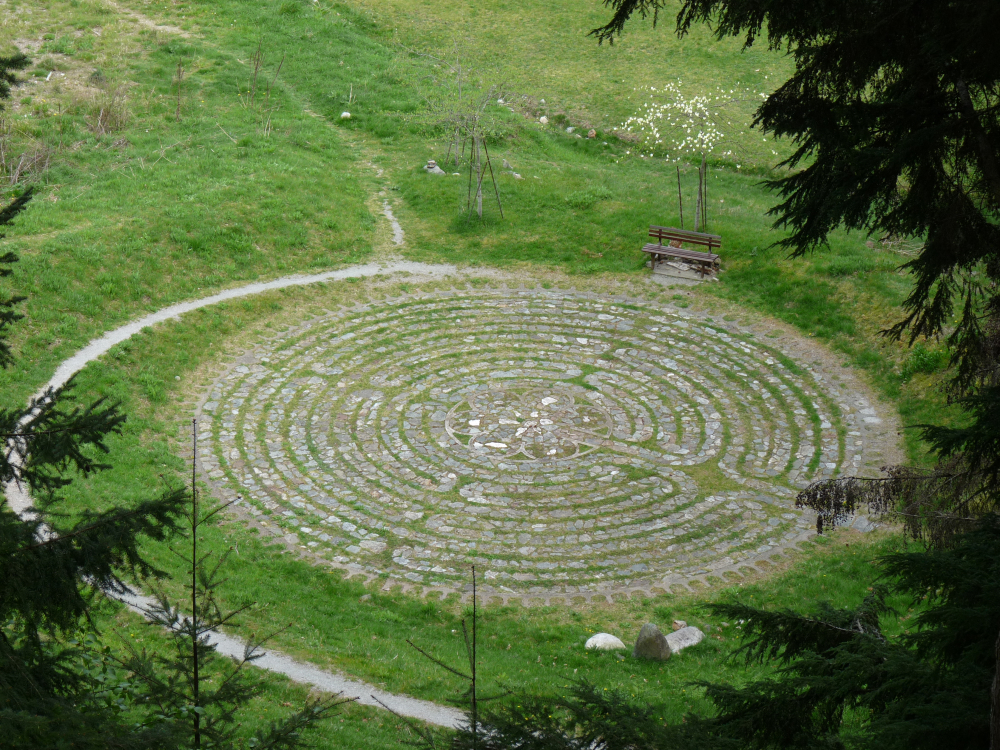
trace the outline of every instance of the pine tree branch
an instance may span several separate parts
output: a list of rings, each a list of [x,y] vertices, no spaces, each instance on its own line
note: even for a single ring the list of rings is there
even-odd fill
[[[147,508],[141,506],[134,509],[122,512],[118,511],[107,517],[68,532],[54,533],[43,540],[13,551],[12,555],[20,554],[48,547],[52,547],[73,540],[77,537],[106,528],[113,524],[149,513]]]
[[[962,76],[956,76],[955,85],[959,98],[960,107],[973,132],[982,172],[985,177],[993,196],[994,205],[1000,206],[1000,166],[998,166],[995,146],[989,142],[989,138],[982,126],[980,115],[976,110],[971,98],[965,81]]]

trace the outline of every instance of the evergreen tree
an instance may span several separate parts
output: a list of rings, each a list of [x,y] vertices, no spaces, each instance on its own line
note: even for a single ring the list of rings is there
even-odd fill
[[[907,316],[892,328],[893,335],[928,336],[942,333],[958,306],[960,315],[949,340],[955,345],[962,389],[996,382],[1000,297],[994,292],[1000,273],[1000,229],[994,220],[1000,207],[1000,50],[991,31],[1000,25],[1000,4],[987,0],[684,0],[676,19],[676,33],[683,37],[696,22],[710,24],[718,38],[742,37],[746,48],[763,40],[770,49],[791,54],[795,73],[760,105],[753,124],[764,132],[793,142],[797,149],[780,166],[793,168],[766,183],[784,199],[772,209],[778,227],[792,230],[778,245],[800,255],[826,243],[829,233],[840,226],[880,236],[912,237],[925,241],[920,254],[906,265],[917,281],[905,305]],[[665,0],[605,0],[615,12],[608,24],[591,32],[601,40],[614,40],[632,16],[655,16],[668,5]],[[1000,455],[993,447],[981,459],[995,478]]]
[[[766,184],[782,198],[772,210],[776,227],[791,230],[778,244],[798,256],[826,243],[829,233],[840,226],[878,236],[917,238],[924,243],[920,253],[902,267],[912,273],[915,284],[904,305],[905,317],[885,332],[893,338],[946,335],[953,351],[954,378],[949,393],[971,418],[963,430],[928,425],[924,433],[942,461],[932,473],[898,468],[877,484],[831,483],[804,496],[803,502],[819,511],[822,520],[835,522],[863,502],[873,501],[876,510],[903,510],[912,531],[942,542],[986,513],[1000,510],[1000,277],[1000,50],[991,33],[1000,23],[1000,4],[989,0],[683,0],[676,19],[676,33],[683,37],[695,23],[711,24],[717,37],[742,37],[745,47],[762,42],[774,51],[785,50],[794,59],[794,74],[759,106],[753,125],[771,135],[793,141],[796,150],[779,166],[789,168]],[[614,40],[633,16],[657,18],[666,0],[605,0],[615,13],[606,25],[591,32],[600,40]]]
[[[66,515],[61,506],[74,473],[86,476],[109,467],[98,458],[108,452],[105,441],[109,435],[120,432],[125,419],[116,406],[100,400],[87,406],[77,401],[71,384],[33,397],[29,405],[0,407],[0,431],[6,448],[0,455],[0,477],[5,493],[0,499],[0,718],[4,747],[111,747],[153,741],[153,733],[122,727],[94,687],[93,676],[81,659],[83,652],[76,640],[97,590],[123,591],[122,574],[144,579],[160,573],[141,556],[138,543],[142,537],[161,539],[172,530],[183,503],[184,492],[167,492],[131,506]],[[7,341],[12,325],[21,318],[16,309],[23,296],[0,297],[0,367],[9,368],[15,361]],[[30,62],[23,54],[0,58],[0,100],[8,98],[17,74]],[[33,193],[29,188],[0,211],[0,227],[9,227],[30,202]],[[18,256],[10,252],[0,257],[0,276],[9,277]]]
[[[179,553],[188,567],[186,613],[162,591],[157,592],[157,604],[147,611],[149,625],[163,629],[169,637],[169,648],[152,652],[131,648],[131,656],[122,663],[142,686],[138,691],[140,701],[151,708],[156,720],[181,748],[233,748],[241,741],[238,726],[239,710],[260,693],[260,681],[253,678],[245,668],[264,653],[259,649],[268,639],[247,642],[241,659],[234,661],[219,655],[210,637],[223,626],[233,627],[235,618],[250,605],[225,613],[218,603],[217,591],[225,581],[221,574],[229,555],[228,551],[213,562],[213,551],[198,552],[199,527],[228,506],[222,504],[204,514],[199,508],[193,465],[189,506],[186,516],[190,552]],[[249,746],[258,750],[283,750],[301,747],[304,741],[303,733],[341,704],[353,699],[339,700],[335,697],[309,703],[288,717],[272,723],[268,729],[248,740]]]

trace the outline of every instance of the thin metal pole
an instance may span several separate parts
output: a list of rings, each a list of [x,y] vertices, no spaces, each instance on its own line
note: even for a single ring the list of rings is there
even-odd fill
[[[476,665],[477,643],[477,625],[476,580],[475,565],[472,566],[473,588],[473,617],[472,628],[473,632],[472,643],[472,667],[471,671],[472,681],[471,689],[472,699],[473,739],[473,747],[478,749],[478,718],[477,695],[477,676]]]
[[[677,169],[678,200],[679,206],[680,227],[683,231],[684,226],[683,217],[682,199],[680,169],[678,164]]]
[[[476,145],[477,183],[477,214],[480,219],[482,219],[482,186],[484,177],[482,167],[482,153],[480,147],[482,138],[479,138]]]
[[[193,711],[194,735],[194,746],[201,748],[200,715],[200,685],[198,641],[197,582],[197,569],[198,563],[197,548],[198,514],[196,488],[197,430],[197,420],[192,418],[192,467],[191,482],[192,504],[192,518],[191,522],[192,538],[191,602],[192,610],[191,630],[193,673],[193,694],[195,711]]]
[[[707,173],[707,165],[705,171],[704,201],[704,223],[706,233],[708,230],[707,213],[708,197],[707,184],[708,186]],[[704,155],[703,160],[704,162]]]
[[[469,182],[467,196],[467,213],[471,211],[471,186],[472,180],[473,158],[470,152],[469,178]],[[463,158],[464,156],[464,141],[463,143]]]
[[[701,176],[700,183],[702,186],[702,197],[701,201],[702,211],[702,231],[707,231],[707,164],[705,154],[703,153],[700,170]]]
[[[695,209],[694,230],[696,232],[700,231],[700,222],[702,207],[701,205],[702,201],[702,175],[700,165],[698,171],[698,185]]]

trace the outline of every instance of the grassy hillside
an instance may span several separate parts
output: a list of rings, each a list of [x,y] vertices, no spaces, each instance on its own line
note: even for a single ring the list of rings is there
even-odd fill
[[[22,367],[0,381],[23,396],[83,340],[140,312],[243,280],[356,261],[372,251],[381,190],[405,223],[410,257],[502,265],[523,261],[562,268],[571,273],[640,272],[645,225],[677,223],[675,167],[631,155],[632,146],[605,134],[591,141],[498,108],[508,136],[492,145],[495,162],[506,158],[525,179],[497,176],[507,219],[500,220],[487,194],[487,220],[469,222],[465,216],[467,178],[426,176],[420,165],[446,151],[443,134],[413,120],[433,64],[395,42],[399,27],[384,26],[367,8],[325,3],[143,3],[115,6],[54,1],[46,7],[21,4],[6,18],[5,38],[35,53],[35,66],[7,116],[9,161],[44,150],[50,169],[14,184],[39,183],[42,192],[9,244],[25,259],[11,283],[30,294]],[[853,362],[872,370],[882,391],[899,402],[906,422],[930,421],[942,403],[905,378],[908,354],[877,339],[877,329],[897,316],[909,280],[895,269],[907,258],[890,249],[867,249],[863,237],[834,236],[830,250],[793,263],[766,247],[777,238],[763,214],[774,200],[757,186],[758,177],[718,166],[711,171],[710,229],[724,235],[725,283],[710,291],[784,320],[841,348]],[[691,66],[725,81],[750,58],[729,45],[712,45],[699,31],[698,44],[714,50],[715,67]],[[259,87],[274,81],[267,105],[246,106],[251,57],[260,42],[264,57]],[[593,55],[591,69],[610,75],[619,54],[581,37],[577,47]],[[562,45],[545,68],[560,80],[574,78],[574,58]],[[426,6],[419,12],[447,26],[457,5]],[[689,49],[665,30],[635,32],[662,40],[665,48]],[[491,33],[507,30],[506,44],[518,45],[522,26],[504,20]],[[507,57],[509,71],[537,80],[522,58]],[[110,107],[119,125],[105,134],[97,121]],[[693,202],[694,175],[686,164],[684,181],[689,213]],[[261,110],[271,108],[272,133],[264,135]],[[608,97],[620,102],[628,81],[608,89]],[[352,119],[338,119],[353,89]],[[921,452],[915,436],[907,443],[914,458]],[[583,14],[581,32],[599,18]],[[661,72],[674,69],[651,54]],[[766,56],[780,73],[783,58]],[[530,34],[544,34],[547,26],[534,24]]]
[[[568,124],[605,131],[616,130],[646,102],[645,90],[676,83],[686,97],[734,92],[771,93],[791,70],[790,60],[759,45],[743,52],[737,40],[716,41],[707,28],[697,27],[681,40],[672,31],[680,3],[668,3],[655,29],[651,19],[634,21],[616,43],[599,46],[589,32],[608,21],[609,12],[601,2],[493,1],[471,4],[461,0],[390,0],[376,4],[362,0],[351,4],[360,10],[369,11],[381,26],[392,30],[393,41],[406,50],[435,57],[454,65],[459,60],[477,75],[508,82],[522,108],[534,115],[565,116]],[[748,132],[754,104],[748,101],[728,109],[739,118],[725,118],[727,142],[737,148],[745,163],[764,167],[776,161],[760,135]]]
[[[612,132],[635,108],[632,89],[680,78],[696,90],[739,83],[764,89],[789,69],[783,57],[712,41],[702,29],[685,40],[639,25],[612,48],[584,37],[607,13],[599,3],[393,0],[377,4],[297,0],[172,2],[133,0],[32,0],[5,4],[0,44],[29,51],[35,63],[4,116],[3,198],[36,184],[39,194],[4,244],[23,259],[4,287],[29,296],[16,336],[19,364],[0,376],[5,403],[17,403],[45,381],[59,362],[91,338],[145,312],[247,281],[331,268],[395,251],[386,244],[381,202],[389,200],[406,231],[405,257],[505,268],[526,280],[639,284],[646,225],[677,223],[675,166],[635,156],[635,146]],[[759,157],[748,166],[712,162],[709,227],[724,237],[724,280],[694,292],[700,305],[722,298],[753,316],[776,317],[817,338],[866,371],[883,396],[896,402],[906,424],[941,419],[947,414],[936,388],[944,362],[935,345],[911,352],[878,338],[877,330],[897,318],[909,286],[900,249],[837,233],[828,250],[792,261],[767,247],[779,237],[764,214],[774,201],[758,184],[770,153],[749,133],[736,133]],[[582,676],[667,701],[673,719],[700,699],[683,691],[692,678],[741,679],[742,669],[725,658],[734,631],[704,620],[691,596],[611,603],[583,610],[487,609],[485,670],[510,685],[549,693]],[[237,546],[230,598],[259,602],[248,623],[262,629],[293,622],[278,644],[292,653],[422,697],[446,700],[459,688],[402,644],[408,636],[456,659],[459,606],[381,594],[361,603],[362,586],[290,558],[233,523],[210,528],[207,540],[218,548]],[[327,289],[288,291],[202,311],[137,337],[80,375],[78,397],[112,396],[132,415],[126,434],[113,441],[115,471],[79,485],[79,501],[96,505],[133,500],[185,466],[174,449],[197,381],[233,342],[321,306],[348,302],[368,292],[362,284]],[[468,174],[429,177],[421,166],[446,151],[445,133],[428,125],[422,107],[441,70],[426,54],[452,55],[456,44],[476,72],[509,81],[514,111],[498,105],[493,113],[503,135],[489,144],[496,166],[506,158],[522,180],[501,169],[498,178],[506,219],[488,203],[484,222],[464,215]],[[871,557],[896,541],[842,533],[821,544],[793,569],[739,590],[775,607],[825,597],[843,605],[858,599],[869,583]],[[714,630],[711,643],[662,667],[582,653],[581,640],[597,628],[631,638],[644,621],[678,617]],[[393,732],[369,727],[373,713],[359,710],[345,716],[349,737],[329,734],[326,747],[392,746]],[[267,709],[280,711],[289,689],[274,681]],[[252,54],[264,53],[257,94],[251,102]],[[693,167],[681,164],[687,203],[694,199]],[[599,130],[596,140],[565,132],[572,124]],[[911,458],[924,459],[915,432],[906,439]],[[165,549],[154,550],[165,566],[174,565]]]

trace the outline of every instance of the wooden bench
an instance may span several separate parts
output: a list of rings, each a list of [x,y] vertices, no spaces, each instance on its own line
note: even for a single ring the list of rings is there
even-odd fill
[[[651,256],[651,264],[654,269],[657,262],[675,259],[692,266],[702,276],[718,274],[720,266],[720,256],[712,251],[721,248],[721,237],[716,235],[687,231],[669,227],[649,226],[649,236],[658,239],[657,243],[650,243],[643,246],[643,251]],[[708,252],[689,250],[681,247],[682,243],[708,247]]]

